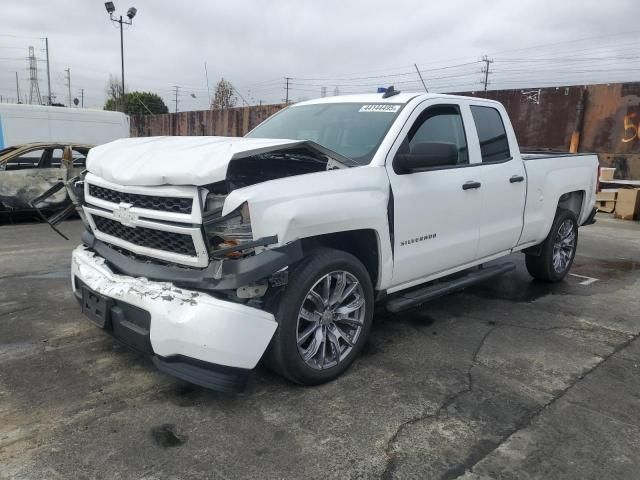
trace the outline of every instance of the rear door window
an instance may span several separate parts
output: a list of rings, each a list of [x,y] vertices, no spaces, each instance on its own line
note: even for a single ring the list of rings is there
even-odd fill
[[[506,131],[500,114],[498,110],[492,107],[476,106],[471,106],[471,110],[479,139],[483,163],[489,163],[502,162],[510,159],[511,156]]]

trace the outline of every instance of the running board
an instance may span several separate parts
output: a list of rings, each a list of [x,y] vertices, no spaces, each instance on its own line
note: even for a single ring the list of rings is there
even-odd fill
[[[460,290],[498,275],[506,273],[515,269],[515,264],[510,262],[501,264],[477,269],[471,271],[464,276],[439,282],[425,287],[414,289],[393,298],[386,303],[387,310],[394,313],[416,306],[441,296]]]

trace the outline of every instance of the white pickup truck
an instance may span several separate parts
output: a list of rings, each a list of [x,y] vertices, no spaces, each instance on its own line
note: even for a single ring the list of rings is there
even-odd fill
[[[513,263],[489,262],[518,251],[526,253],[526,266],[533,277],[547,282],[561,281],[570,268],[576,251],[579,226],[594,222],[598,162],[595,155],[522,155],[503,105],[490,100],[435,94],[400,93],[390,88],[385,93],[334,97],[296,103],[273,116],[243,138],[205,137],[162,137],[122,139],[91,149],[87,161],[88,175],[73,185],[87,228],[72,257],[72,287],[87,317],[126,343],[151,355],[158,369],[201,386],[227,391],[242,389],[249,373],[262,358],[269,367],[298,384],[310,385],[330,381],[346,370],[368,339],[376,301],[396,312],[512,269]]]

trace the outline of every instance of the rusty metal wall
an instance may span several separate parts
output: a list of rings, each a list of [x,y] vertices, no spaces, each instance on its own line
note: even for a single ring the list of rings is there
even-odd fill
[[[181,135],[191,135],[242,136],[265,119],[281,109],[284,105],[262,105],[264,106],[241,107],[219,110],[192,111],[155,115],[143,115],[131,116],[131,136],[137,137],[148,136]]]
[[[578,130],[580,134],[579,152],[599,152],[601,165],[616,166],[616,177],[626,179],[640,179],[640,82],[627,83],[489,91],[485,92],[461,92],[460,94],[494,99],[503,103],[508,111],[520,144],[525,149],[541,148],[568,151],[573,133]],[[131,136],[180,135],[208,135],[241,136],[272,114],[280,110],[284,105],[264,105],[223,110],[182,112],[175,114],[140,116],[131,116]],[[580,123],[580,109],[583,109],[583,121]]]
[[[554,88],[515,90],[500,90],[484,92],[463,92],[462,95],[481,97],[499,101],[504,105],[508,112],[521,148],[530,149],[536,149],[541,148],[559,150],[568,150],[570,139],[576,123],[576,108],[581,96],[582,87]]]

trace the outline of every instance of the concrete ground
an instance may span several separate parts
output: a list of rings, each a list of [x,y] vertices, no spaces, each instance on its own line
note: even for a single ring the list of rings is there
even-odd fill
[[[604,217],[595,225],[581,229],[579,252],[571,276],[562,284],[548,285],[532,281],[525,272],[522,255],[512,256],[519,268],[513,273],[397,316],[380,313],[364,353],[341,379],[313,389],[295,386],[259,367],[243,395],[227,396],[195,387],[157,372],[148,360],[126,350],[83,318],[69,288],[69,255],[76,242],[62,240],[45,226],[32,224],[0,227],[0,478],[35,479],[79,479],[329,478],[467,479],[638,479],[640,475],[640,225]],[[78,238],[81,226],[77,220],[61,227],[73,238]]]

